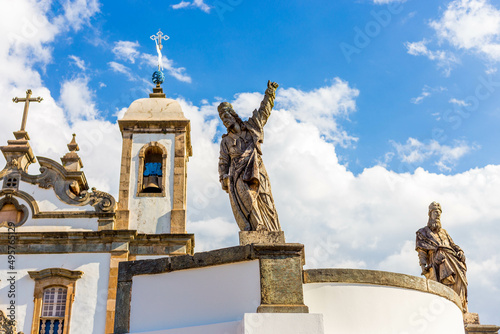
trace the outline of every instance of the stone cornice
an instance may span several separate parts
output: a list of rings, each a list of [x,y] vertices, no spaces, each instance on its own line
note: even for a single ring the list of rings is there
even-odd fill
[[[139,234],[134,230],[102,230],[104,231],[80,232],[16,232],[15,246],[17,254],[96,253],[104,253],[118,251],[129,251],[131,255],[177,255],[192,254],[194,250],[194,234],[172,234],[150,235]],[[8,254],[8,245],[13,246],[9,242],[9,233],[0,233],[0,254]]]
[[[143,275],[163,273],[167,272],[190,269],[219,265],[254,260],[267,257],[286,256],[294,256],[302,258],[304,251],[304,246],[301,244],[254,244],[243,246],[238,246],[204,252],[197,253],[193,255],[186,255],[169,258],[163,258],[152,260],[141,260],[124,262],[120,263],[118,281],[130,281],[134,275]]]
[[[76,280],[82,277],[83,273],[82,271],[74,271],[62,268],[48,268],[50,269],[46,269],[39,271],[28,271],[29,276],[33,279],[36,280],[40,280],[51,277],[61,277],[66,278],[72,280]]]

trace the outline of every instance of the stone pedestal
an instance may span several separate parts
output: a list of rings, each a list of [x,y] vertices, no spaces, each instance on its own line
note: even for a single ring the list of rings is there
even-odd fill
[[[465,325],[472,324],[470,325],[475,324],[479,325],[480,324],[479,320],[479,316],[478,313],[472,313],[468,312],[463,314],[464,323]]]
[[[282,231],[240,231],[239,234],[240,245],[242,246],[252,244],[285,244],[285,239],[284,232]]]
[[[498,334],[498,332],[500,328],[499,326],[490,325],[472,324],[466,324],[465,327],[466,334]]]
[[[470,313],[468,312],[463,315],[465,328],[465,334],[498,334],[500,327],[492,325],[481,325],[479,319],[479,315],[476,313]]]
[[[261,293],[261,304],[257,309],[257,313],[308,313],[308,307],[304,304],[303,295],[302,267],[303,265],[303,245],[299,244],[263,244],[252,246],[256,255],[260,261]]]

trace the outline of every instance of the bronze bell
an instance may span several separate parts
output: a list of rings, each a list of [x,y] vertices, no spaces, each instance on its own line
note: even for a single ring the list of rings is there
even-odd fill
[[[149,193],[161,193],[162,191],[159,182],[159,177],[157,176],[147,176],[145,177],[144,178],[144,192]]]

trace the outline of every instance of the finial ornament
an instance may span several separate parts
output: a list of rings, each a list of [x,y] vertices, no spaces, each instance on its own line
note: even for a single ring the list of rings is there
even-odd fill
[[[41,97],[31,98],[32,92],[31,88],[26,91],[26,96],[25,98],[21,98],[15,97],[12,99],[14,103],[23,102],[25,102],[23,117],[20,132],[25,132],[25,131],[27,120],[29,105],[30,102],[40,102],[44,99]]]

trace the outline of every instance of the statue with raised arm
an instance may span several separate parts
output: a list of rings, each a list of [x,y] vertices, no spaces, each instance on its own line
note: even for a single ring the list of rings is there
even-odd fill
[[[275,94],[278,84],[269,80],[264,98],[259,109],[254,110],[252,116],[246,121],[242,121],[229,102],[222,102],[218,107],[219,115],[228,132],[222,136],[218,171],[222,189],[229,193],[231,207],[237,223],[241,231],[281,231],[280,225],[273,198],[269,178],[263,163],[261,147],[264,137],[264,127],[270,115],[274,104]]]
[[[426,227],[419,229],[416,233],[416,250],[418,253],[420,265],[422,269],[422,273],[426,278],[434,280],[450,287],[460,296],[464,313],[468,312],[467,299],[466,259],[464,253],[460,247],[456,245],[445,229],[441,227],[440,217],[442,212],[440,204],[436,202],[431,202],[428,213],[429,217],[428,223]]]

